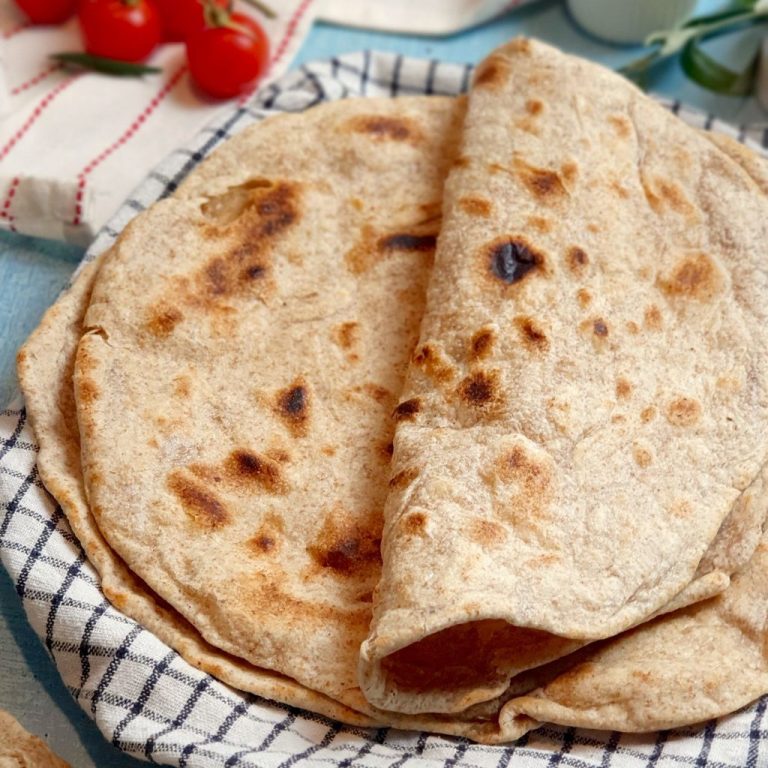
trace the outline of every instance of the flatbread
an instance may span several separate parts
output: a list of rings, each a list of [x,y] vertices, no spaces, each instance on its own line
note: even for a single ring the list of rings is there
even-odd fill
[[[722,151],[614,73],[531,40],[513,40],[478,67],[466,118],[460,156],[445,185],[443,225],[420,336],[399,406],[393,472],[404,480],[390,493],[385,510],[384,561],[371,632],[361,651],[361,686],[375,706],[405,712],[454,712],[503,695],[512,677],[591,640],[612,636],[650,617],[701,574],[696,572],[736,500],[762,483],[768,421],[768,279],[764,267],[768,246],[768,203],[754,180]]]
[[[18,374],[24,394],[27,412],[39,446],[37,465],[41,480],[61,506],[73,531],[99,575],[102,590],[111,603],[177,651],[186,661],[238,689],[297,706],[355,725],[375,725],[376,721],[275,672],[255,667],[206,643],[197,631],[176,611],[157,597],[125,564],[104,540],[87,504],[80,461],[80,449],[72,377],[76,351],[83,329],[83,320],[100,263],[104,257],[83,267],[69,291],[53,305],[18,354]]]
[[[69,764],[54,754],[43,740],[26,731],[15,718],[5,711],[0,710],[0,768],[70,768]]]

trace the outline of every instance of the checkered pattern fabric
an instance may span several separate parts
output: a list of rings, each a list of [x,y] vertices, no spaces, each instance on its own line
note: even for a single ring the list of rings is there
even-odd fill
[[[98,576],[86,559],[63,514],[41,484],[36,471],[36,444],[20,401],[0,413],[0,558],[11,576],[32,625],[53,658],[71,694],[94,720],[107,739],[128,753],[158,763],[177,766],[251,766],[255,768],[339,766],[343,768],[459,767],[590,768],[677,768],[707,766],[715,768],[755,768],[768,765],[768,696],[735,715],[698,727],[641,736],[545,726],[508,747],[490,747],[438,735],[348,727],[313,714],[234,691],[191,666],[149,632],[111,606],[101,591]],[[456,94],[467,89],[471,67],[364,52],[304,66],[258,94],[254,100],[207,127],[188,146],[178,149],[147,178],[98,236],[87,258],[105,250],[134,215],[171,191],[196,163],[232,134],[276,111],[299,111],[326,100],[369,95]],[[768,131],[732,128],[706,115],[670,102],[667,106],[693,125],[723,132],[768,149]]]

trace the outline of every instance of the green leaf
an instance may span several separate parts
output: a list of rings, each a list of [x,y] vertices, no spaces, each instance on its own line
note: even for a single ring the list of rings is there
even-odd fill
[[[738,73],[722,65],[706,53],[700,45],[698,39],[692,39],[685,46],[681,54],[681,66],[690,79],[707,89],[721,94],[739,96],[749,95],[753,92],[759,59],[758,51],[745,69]]]
[[[146,74],[155,74],[163,71],[159,68],[78,52],[53,53],[50,58],[65,64],[106,74],[123,77],[140,76]]]

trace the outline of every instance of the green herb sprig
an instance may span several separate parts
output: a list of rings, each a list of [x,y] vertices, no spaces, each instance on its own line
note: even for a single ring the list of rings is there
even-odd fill
[[[655,48],[649,53],[618,70],[626,76],[642,85],[646,80],[649,70],[658,63],[680,53],[681,66],[688,77],[700,85],[714,92],[730,95],[747,95],[753,92],[759,61],[759,49],[755,53],[746,68],[740,71],[735,71],[721,64],[704,51],[701,44],[704,40],[741,29],[768,23],[768,0],[734,0],[728,8],[718,13],[693,18],[677,28],[652,33],[645,42]]]

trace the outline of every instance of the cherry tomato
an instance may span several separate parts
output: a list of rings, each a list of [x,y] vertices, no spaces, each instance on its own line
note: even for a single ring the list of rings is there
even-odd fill
[[[151,0],[81,0],[78,13],[86,51],[94,55],[127,61],[141,61],[147,58],[162,39],[162,24],[159,12]]]
[[[269,41],[262,27],[248,16],[232,12],[226,25],[203,28],[187,39],[187,54],[191,76],[197,85],[209,95],[219,98],[231,98],[245,91],[263,75],[269,64]]]
[[[74,14],[79,0],[16,0],[16,4],[29,18],[35,24],[58,24],[64,22]]]
[[[191,34],[205,27],[204,4],[203,0],[154,0],[160,13],[164,27],[166,41],[171,42],[185,41]],[[223,9],[228,8],[229,0],[215,0],[214,4]]]

